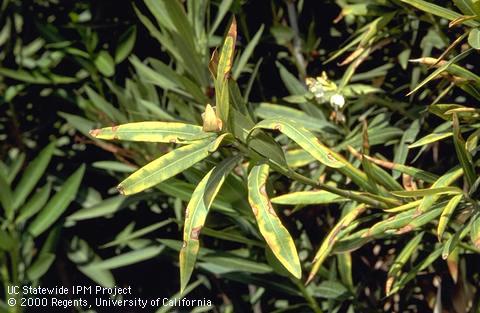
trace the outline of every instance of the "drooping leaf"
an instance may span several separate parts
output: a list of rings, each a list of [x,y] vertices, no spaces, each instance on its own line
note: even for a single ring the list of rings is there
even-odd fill
[[[460,129],[459,122],[457,114],[453,114],[453,123],[452,121],[454,135],[453,139],[457,156],[462,167],[465,176],[469,186],[472,186],[477,178],[474,167],[471,154],[466,148],[466,144],[461,134]]]
[[[226,177],[239,160],[239,157],[233,157],[223,161],[206,174],[204,178],[199,183],[193,193],[186,210],[183,237],[184,242],[180,254],[180,270],[181,292],[183,292],[189,281],[194,268],[195,263],[200,246],[199,237],[201,230],[203,227],[211,205],[213,201],[223,184]]]
[[[447,205],[445,207],[440,217],[437,229],[437,235],[440,241],[442,237],[446,227],[455,209],[461,200],[463,196],[463,195],[460,194],[455,196],[451,198]]]
[[[324,164],[330,167],[337,168],[343,167],[344,165],[341,161],[334,157],[333,152],[325,146],[309,131],[302,126],[287,119],[274,118],[276,119],[269,119],[261,121],[252,128],[251,132],[258,128],[267,129],[278,130],[290,138],[319,161]]]
[[[256,165],[252,168],[248,177],[248,198],[261,233],[273,253],[283,266],[295,277],[299,279],[301,276],[301,267],[296,248],[294,243],[288,231],[283,225],[277,215],[268,197],[266,189],[267,180],[269,172],[269,166],[265,164],[260,165]]]
[[[409,259],[411,258],[415,251],[417,251],[419,245],[423,237],[424,233],[420,233],[409,241],[402,250],[397,256],[393,262],[389,270],[385,289],[387,294],[389,294],[393,283],[400,275],[401,270]]]
[[[336,224],[325,238],[320,247],[316,253],[314,258],[312,262],[312,268],[309,275],[307,280],[307,284],[312,281],[320,269],[325,260],[332,250],[334,245],[339,239],[338,235],[341,230],[346,227],[354,221],[361,213],[365,211],[366,207],[364,204],[358,206],[353,209],[348,213]]]

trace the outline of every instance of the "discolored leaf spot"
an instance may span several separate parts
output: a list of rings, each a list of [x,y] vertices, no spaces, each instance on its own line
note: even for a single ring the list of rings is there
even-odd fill
[[[201,231],[202,227],[203,226],[199,226],[197,227],[196,227],[192,229],[190,238],[194,240],[198,240],[199,239],[199,235]]]

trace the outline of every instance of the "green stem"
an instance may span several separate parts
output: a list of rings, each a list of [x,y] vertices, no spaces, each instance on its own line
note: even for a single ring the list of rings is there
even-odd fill
[[[306,300],[311,308],[315,313],[323,313],[323,312],[318,303],[315,299],[300,280],[293,278],[291,278],[292,282],[296,285],[301,292],[303,296]]]

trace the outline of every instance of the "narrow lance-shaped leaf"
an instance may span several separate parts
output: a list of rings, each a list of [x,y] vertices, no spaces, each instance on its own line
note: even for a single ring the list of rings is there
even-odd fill
[[[199,236],[204,224],[211,205],[224,182],[227,175],[239,161],[239,157],[233,157],[223,161],[206,174],[197,186],[193,193],[186,210],[183,237],[184,242],[180,252],[180,270],[181,292],[183,293],[190,279],[200,247]]]
[[[312,155],[316,159],[325,165],[334,168],[339,168],[345,165],[333,155],[332,151],[325,146],[309,131],[300,125],[286,119],[280,118],[276,118],[274,119],[269,119],[261,121],[252,128],[251,133],[256,129],[267,129],[278,130],[294,141],[306,151]]]
[[[0,203],[8,219],[14,218],[13,217],[14,213],[13,206],[13,197],[11,189],[6,176],[5,173],[0,172]]]
[[[229,113],[229,97],[228,80],[232,66],[237,34],[237,26],[235,18],[233,18],[226,36],[219,56],[217,68],[217,74],[215,82],[216,96],[216,109],[217,117],[222,120],[224,127],[227,125]]]
[[[136,123],[131,123],[98,129],[91,130],[90,134],[97,139],[114,140],[122,140],[135,141],[150,142],[173,143],[177,143],[202,136],[209,136],[209,134],[204,133],[201,126],[189,124],[172,122],[138,122]]]
[[[432,133],[424,137],[409,145],[408,148],[414,148],[423,146],[431,143],[436,142],[448,137],[452,136],[452,132],[447,132],[449,133]]]
[[[312,281],[315,276],[332,249],[335,244],[339,239],[339,233],[343,228],[348,226],[356,219],[358,215],[365,211],[366,206],[363,204],[356,207],[348,213],[335,225],[327,236],[322,243],[313,260],[313,265],[306,283],[307,284]]]
[[[155,185],[160,183],[165,180],[178,174],[209,156],[210,153],[214,151],[215,141],[207,141],[202,141],[178,148],[149,163],[132,174],[119,184],[117,188],[124,195],[128,195],[140,192]]]
[[[476,180],[476,176],[472,160],[471,154],[466,150],[466,146],[465,141],[462,136],[460,130],[458,116],[454,112],[453,117],[453,130],[454,134],[453,139],[457,156],[463,169],[465,176],[469,186],[472,186]]]
[[[50,161],[54,151],[56,143],[52,142],[40,152],[38,156],[29,164],[24,173],[20,181],[16,187],[13,196],[13,207],[16,209],[22,204],[33,189],[44,173]]]
[[[256,165],[252,168],[248,178],[248,198],[258,225],[260,231],[265,240],[275,256],[284,267],[295,277],[299,279],[301,276],[301,267],[296,248],[293,240],[288,231],[283,225],[276,213],[268,197],[266,189],[266,185],[269,172],[269,166],[265,164],[260,165]]]
[[[461,189],[457,187],[441,187],[435,188],[431,187],[433,188],[421,189],[414,190],[408,191],[394,191],[391,193],[399,197],[422,197],[432,195],[454,194],[458,194],[463,193]]]
[[[39,235],[49,228],[52,224],[56,222],[57,220],[68,207],[70,203],[74,200],[85,170],[85,166],[83,165],[69,177],[57,192],[49,201],[28,227],[28,232],[35,237]]]
[[[478,249],[480,249],[480,215],[478,216],[477,216],[472,225],[471,231],[470,234],[471,240],[474,246]]]
[[[393,283],[399,276],[401,269],[410,258],[417,249],[423,237],[423,231],[407,243],[407,244],[398,255],[395,259],[388,273],[388,276],[385,288],[387,295],[390,291]]]
[[[445,207],[440,217],[437,229],[437,234],[439,241],[440,241],[443,235],[445,229],[455,209],[461,200],[463,196],[463,195],[459,194],[451,198],[450,200]]]
[[[462,168],[454,168],[439,178],[431,187],[432,189],[449,186],[457,179],[461,176],[463,172]],[[441,195],[436,194],[434,195],[428,195],[424,197],[421,203],[418,208],[418,212],[424,212],[430,208],[440,197]]]
[[[26,220],[37,213],[46,203],[50,194],[51,190],[51,185],[52,184],[48,183],[35,193],[21,208],[17,217],[15,221],[18,224]]]
[[[300,205],[323,204],[346,201],[347,199],[327,191],[321,190],[314,190],[312,191],[305,191],[295,192],[287,194],[282,195],[271,199],[271,202],[276,204],[293,205]]]

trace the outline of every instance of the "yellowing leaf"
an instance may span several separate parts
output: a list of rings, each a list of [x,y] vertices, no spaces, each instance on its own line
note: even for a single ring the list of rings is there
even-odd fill
[[[265,240],[275,256],[284,267],[294,276],[299,279],[301,278],[301,267],[296,248],[294,243],[287,229],[283,226],[274,209],[268,197],[266,190],[266,186],[269,170],[269,166],[265,164],[260,165],[256,165],[252,168],[248,178],[248,197],[260,231]]]
[[[224,161],[208,172],[205,176],[199,183],[193,193],[186,210],[183,237],[184,242],[180,252],[180,268],[181,294],[185,290],[193,270],[200,246],[199,241],[199,234],[204,225],[210,207],[219,190],[224,182],[225,178],[239,160],[239,157],[232,157]]]
[[[327,236],[322,243],[314,258],[313,263],[311,271],[307,280],[307,284],[312,281],[316,274],[319,270],[321,266],[331,251],[334,245],[338,240],[338,235],[341,230],[345,227],[349,226],[356,218],[360,214],[365,211],[366,207],[364,204],[358,206],[348,213],[335,225]]]
[[[261,121],[252,128],[251,132],[258,128],[267,129],[278,130],[294,141],[301,147],[319,161],[327,166],[334,168],[339,168],[345,166],[340,160],[336,158],[330,149],[325,146],[309,131],[302,126],[295,123],[289,120],[281,118],[276,118],[274,119],[269,119]]]
[[[440,241],[441,237],[442,239],[443,234],[448,222],[450,219],[456,207],[462,199],[463,195],[460,194],[455,196],[451,198],[447,205],[445,207],[441,214],[437,230],[437,235]]]
[[[148,122],[141,122],[124,124],[117,126],[108,127],[104,128],[91,130],[90,135],[98,139],[113,140],[123,140],[149,142],[177,143],[204,135],[207,136],[210,134],[205,134],[200,126],[190,124],[171,122],[158,122],[150,121]]]
[[[322,204],[331,203],[345,201],[346,199],[334,194],[327,191],[319,190],[313,191],[307,191],[295,192],[287,194],[282,195],[271,199],[271,203],[290,205],[299,205]]]
[[[123,195],[128,195],[140,192],[157,184],[187,169],[208,156],[211,152],[212,145],[215,145],[215,141],[205,140],[178,148],[149,163],[132,174],[119,184],[117,188]]]

